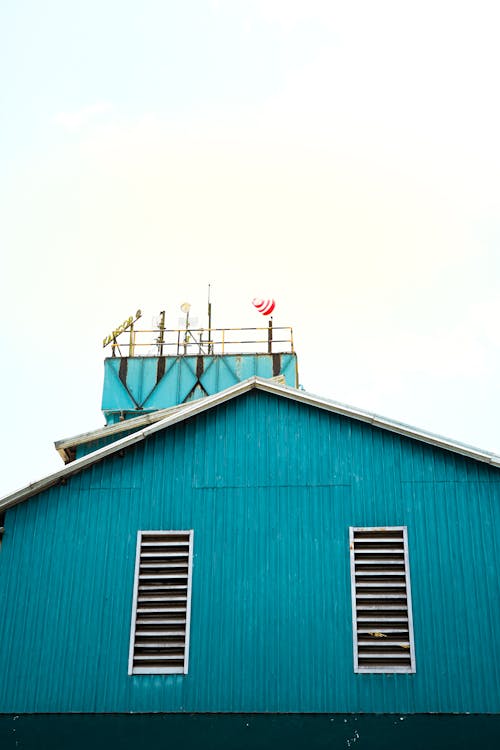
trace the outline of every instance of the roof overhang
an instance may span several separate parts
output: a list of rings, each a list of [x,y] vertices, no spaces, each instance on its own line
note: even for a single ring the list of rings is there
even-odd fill
[[[66,465],[75,460],[77,447],[91,442],[121,434],[121,433],[139,429],[162,420],[176,411],[185,407],[185,404],[182,404],[146,413],[140,416],[125,420],[88,432],[54,442],[54,446]]]
[[[0,499],[0,511],[3,511],[76,474],[109,456],[123,450],[144,440],[158,432],[237,397],[254,389],[292,400],[300,403],[354,419],[391,432],[486,463],[497,468],[500,468],[500,456],[443,437],[396,421],[337,402],[263,378],[253,377],[216,394],[176,407],[167,415],[135,432],[68,464],[64,468],[26,486]],[[120,425],[127,429],[125,422]]]

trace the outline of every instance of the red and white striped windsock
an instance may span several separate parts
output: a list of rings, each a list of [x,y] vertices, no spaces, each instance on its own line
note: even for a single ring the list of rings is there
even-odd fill
[[[266,316],[271,314],[275,307],[275,299],[269,299],[253,298],[252,303],[257,310],[261,313]]]

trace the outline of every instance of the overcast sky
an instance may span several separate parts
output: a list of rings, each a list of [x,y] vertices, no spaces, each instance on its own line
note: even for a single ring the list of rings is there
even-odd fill
[[[165,308],[170,325],[177,324],[181,302],[190,301],[193,315],[204,325],[207,284],[211,282],[215,326],[261,325],[263,320],[250,304],[255,295],[276,298],[275,325],[293,325],[301,382],[307,390],[500,453],[499,273],[500,269],[499,2],[307,0],[5,0],[0,5],[0,209],[3,419],[0,496],[62,466],[52,441],[102,426],[103,337],[139,307],[148,321]]]

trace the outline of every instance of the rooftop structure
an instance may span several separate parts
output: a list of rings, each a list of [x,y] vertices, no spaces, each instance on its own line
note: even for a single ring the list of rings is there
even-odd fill
[[[271,319],[267,327],[253,328],[195,328],[190,325],[188,309],[184,328],[168,329],[164,326],[165,312],[160,313],[157,329],[137,328],[142,313],[139,309],[135,317],[131,317],[104,339],[103,345],[112,355],[105,360],[105,369],[102,406],[107,425],[172,407],[214,394],[251,377],[278,378],[288,386],[298,387],[297,357],[294,351],[293,332],[290,327],[273,327]]]

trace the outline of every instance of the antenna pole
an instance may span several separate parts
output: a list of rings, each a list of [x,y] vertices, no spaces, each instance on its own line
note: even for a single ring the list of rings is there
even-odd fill
[[[164,339],[165,323],[165,311],[161,311],[159,321],[159,336],[157,340],[158,344],[158,353],[160,357],[163,356]]]
[[[212,332],[212,327],[211,320],[212,322],[211,303],[210,295],[211,289],[211,285],[209,282],[208,287],[208,344],[208,353],[213,354]]]
[[[184,346],[184,355],[188,354],[187,353],[187,346],[189,339],[189,308],[186,313],[185,331]]]
[[[133,357],[134,356],[135,344],[135,337],[134,326],[133,322],[130,326],[130,330],[129,349],[129,357]]]

